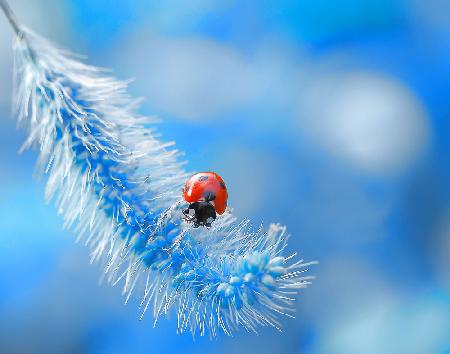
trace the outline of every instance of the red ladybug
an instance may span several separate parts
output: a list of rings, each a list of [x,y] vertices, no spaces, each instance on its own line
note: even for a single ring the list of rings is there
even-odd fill
[[[222,178],[217,174],[213,172],[202,172],[193,175],[187,180],[183,189],[183,196],[186,202],[190,203],[189,208],[183,211],[186,220],[194,223],[194,227],[203,226],[210,227],[212,222],[216,219],[216,213],[220,215],[223,214],[227,206],[227,200],[228,196],[226,186]]]

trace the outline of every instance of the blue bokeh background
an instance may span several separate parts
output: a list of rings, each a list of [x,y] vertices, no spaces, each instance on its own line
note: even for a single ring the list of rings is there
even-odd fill
[[[179,149],[185,152],[189,170],[215,170],[223,176],[229,188],[231,206],[239,217],[250,217],[256,224],[276,221],[287,225],[292,236],[290,246],[309,260],[321,260],[312,270],[318,279],[299,297],[296,320],[283,319],[284,333],[262,328],[259,337],[241,332],[234,338],[202,339],[176,335],[174,318],[160,321],[155,329],[149,319],[139,322],[136,302],[123,307],[120,289],[98,284],[101,268],[89,264],[88,250],[74,242],[72,234],[64,230],[53,206],[43,203],[44,181],[32,180],[35,152],[16,154],[25,136],[11,117],[12,31],[0,15],[0,353],[172,353],[439,354],[450,353],[450,121],[450,1],[393,0],[241,1],[232,0],[196,1],[19,0],[10,2],[21,20],[36,31],[70,49],[87,55],[89,63],[112,68],[119,79],[137,78],[130,88],[132,95],[145,97],[142,113],[159,116],[163,121],[159,128],[165,140],[175,140]]]

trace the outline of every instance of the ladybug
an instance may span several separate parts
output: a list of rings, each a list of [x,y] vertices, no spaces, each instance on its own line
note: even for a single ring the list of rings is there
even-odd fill
[[[226,186],[222,178],[216,172],[201,172],[193,175],[187,180],[183,189],[183,196],[186,202],[190,203],[188,208],[183,211],[186,221],[193,222],[194,227],[205,226],[209,228],[214,220],[216,219],[216,214],[222,215],[226,209],[228,196]]]

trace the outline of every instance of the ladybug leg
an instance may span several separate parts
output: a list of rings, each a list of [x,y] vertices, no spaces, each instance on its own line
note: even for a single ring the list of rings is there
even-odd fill
[[[210,228],[212,225],[212,223],[215,219],[215,217],[211,216],[209,216],[206,220],[204,225],[208,228]]]

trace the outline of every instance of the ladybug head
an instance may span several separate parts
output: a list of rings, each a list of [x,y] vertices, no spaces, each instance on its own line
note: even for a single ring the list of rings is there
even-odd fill
[[[194,227],[205,226],[210,228],[212,223],[216,218],[216,212],[213,205],[208,201],[201,201],[197,202],[191,203],[187,209],[183,211],[186,220],[193,223]]]

